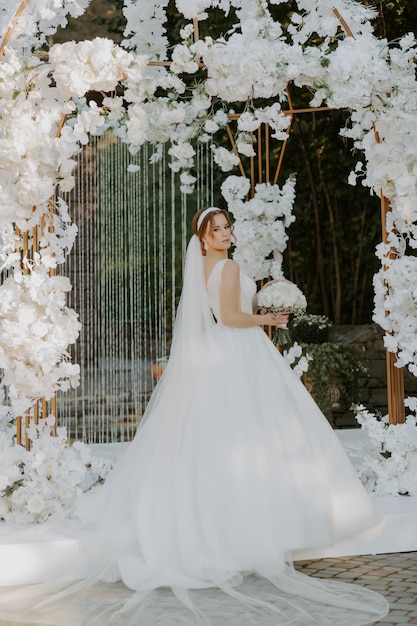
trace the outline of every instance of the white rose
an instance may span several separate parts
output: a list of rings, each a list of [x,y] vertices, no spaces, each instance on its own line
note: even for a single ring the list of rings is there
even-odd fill
[[[36,494],[29,497],[27,504],[27,509],[30,514],[34,515],[38,515],[44,511],[46,503],[42,496]]]
[[[258,299],[258,304],[263,307],[268,308],[272,306],[273,304],[273,300],[271,295],[269,294],[267,289],[266,288],[263,292],[259,292]]]

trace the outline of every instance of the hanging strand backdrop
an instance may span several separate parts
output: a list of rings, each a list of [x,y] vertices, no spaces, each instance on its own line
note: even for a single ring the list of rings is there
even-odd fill
[[[79,227],[78,237],[65,265],[65,271],[73,286],[68,305],[79,312],[82,325],[80,336],[72,351],[72,358],[81,368],[80,386],[65,393],[58,393],[58,411],[60,424],[66,427],[71,438],[92,442],[109,442],[131,440],[168,355],[174,319],[182,282],[181,270],[185,247],[189,237],[190,215],[195,209],[194,203],[187,203],[187,195],[179,194],[175,175],[169,168],[165,153],[157,163],[150,163],[151,148],[145,144],[132,161],[126,145],[108,131],[103,137],[92,139],[87,147],[78,155],[74,188],[66,198],[71,216]],[[213,192],[211,154],[206,146],[200,146],[196,166],[198,170],[197,203],[202,206],[212,204]]]

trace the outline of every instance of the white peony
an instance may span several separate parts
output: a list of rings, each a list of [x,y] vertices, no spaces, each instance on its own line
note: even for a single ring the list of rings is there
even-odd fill
[[[65,97],[82,97],[88,90],[111,91],[127,73],[127,68],[131,60],[130,55],[111,40],[97,37],[96,39],[79,42],[70,41],[62,44],[54,44],[49,51],[49,60],[52,66],[57,87]]]

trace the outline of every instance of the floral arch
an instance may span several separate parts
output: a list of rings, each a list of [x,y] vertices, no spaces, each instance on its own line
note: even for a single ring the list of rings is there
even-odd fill
[[[414,140],[417,97],[415,66],[417,43],[412,33],[404,36],[396,47],[374,37],[371,25],[372,11],[359,2],[298,0],[286,28],[272,18],[271,11],[281,0],[176,0],[176,7],[185,19],[177,42],[168,42],[165,26],[167,1],[140,3],[126,0],[124,7],[127,23],[123,47],[104,39],[53,45],[46,55],[41,52],[48,36],[71,15],[81,15],[90,0],[24,0],[17,10],[14,2],[5,3],[1,13],[0,96],[2,103],[0,130],[4,151],[0,167],[2,204],[0,214],[0,258],[8,276],[0,288],[0,365],[14,416],[25,415],[25,425],[55,412],[54,393],[78,385],[79,367],[68,360],[67,346],[76,341],[79,325],[76,313],[64,304],[70,281],[56,271],[72,247],[78,229],[71,222],[63,194],[73,186],[74,157],[93,135],[101,135],[109,129],[135,153],[146,143],[154,146],[152,161],[157,162],[166,143],[172,171],[178,173],[183,195],[193,190],[196,144],[209,145],[216,166],[229,174],[222,192],[242,231],[254,215],[256,194],[269,204],[270,219],[277,229],[275,265],[267,264],[261,250],[236,250],[256,279],[280,273],[280,246],[286,243],[281,224],[291,219],[292,180],[281,189],[268,179],[260,190],[253,186],[249,201],[250,178],[240,176],[239,163],[244,157],[253,158],[255,136],[266,126],[277,140],[285,141],[288,135],[288,83],[314,91],[311,106],[350,109],[350,126],[340,130],[364,155],[349,178],[353,184],[357,178],[382,200],[384,237],[377,251],[382,266],[375,278],[375,320],[385,329],[391,381],[390,420],[394,422],[405,420],[400,368],[406,366],[417,375],[415,280],[417,264],[413,251],[417,246],[417,158]],[[236,15],[235,25],[226,38],[201,35],[214,9]],[[230,151],[217,143],[218,132],[230,132],[230,119],[238,124]],[[84,96],[93,90],[105,93],[100,104]]]

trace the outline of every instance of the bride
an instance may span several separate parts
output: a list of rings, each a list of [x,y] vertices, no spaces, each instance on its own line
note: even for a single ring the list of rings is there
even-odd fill
[[[30,541],[53,530],[76,540],[76,548],[65,562],[53,566],[39,558],[31,572],[22,572],[20,588],[2,590],[0,612],[2,618],[26,620],[40,624],[132,624],[144,626],[205,624],[213,626],[286,625],[353,626],[377,621],[387,614],[387,603],[381,595],[356,585],[310,578],[296,571],[291,563],[292,550],[332,545],[338,539],[375,525],[380,521],[341,445],[322,413],[260,326],[286,327],[288,316],[256,315],[253,308],[256,286],[228,256],[233,228],[227,211],[212,207],[198,211],[193,220],[193,234],[187,250],[182,293],[168,365],[154,392],[136,436],[103,487],[81,497],[70,520],[58,520],[22,532],[20,539],[30,551]],[[2,541],[18,541],[14,533]]]

